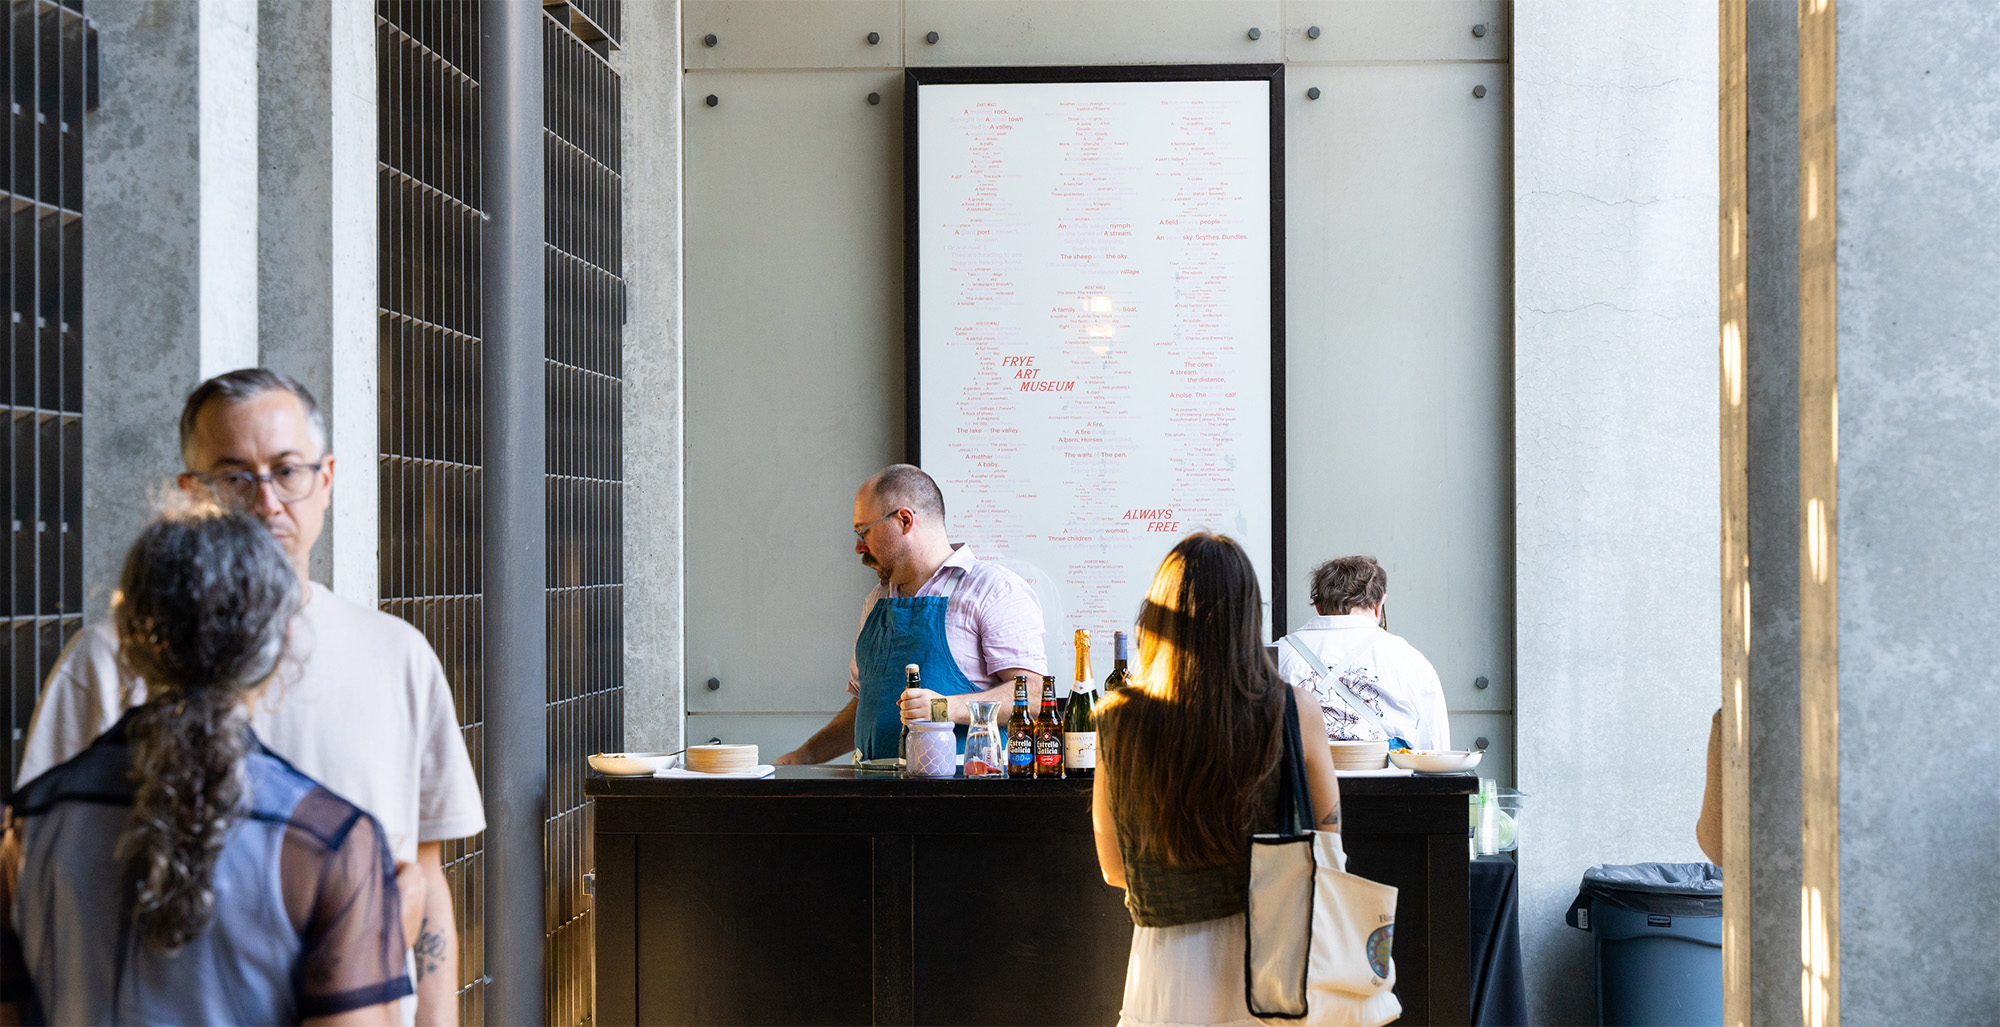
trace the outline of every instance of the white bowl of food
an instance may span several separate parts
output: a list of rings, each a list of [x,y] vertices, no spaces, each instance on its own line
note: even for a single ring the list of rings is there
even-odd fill
[[[1396,767],[1421,774],[1451,774],[1469,772],[1477,766],[1483,756],[1483,750],[1471,751],[1391,750],[1388,755],[1390,760]]]
[[[634,776],[651,775],[657,770],[670,764],[678,753],[598,753],[588,757],[589,766],[599,773],[608,776]]]

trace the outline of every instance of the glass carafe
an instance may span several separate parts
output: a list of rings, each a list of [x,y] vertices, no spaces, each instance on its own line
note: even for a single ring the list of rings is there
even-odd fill
[[[1000,704],[995,701],[974,701],[969,704],[970,724],[964,751],[964,776],[968,778],[988,777],[1002,778],[1006,776],[1006,747],[997,714]]]

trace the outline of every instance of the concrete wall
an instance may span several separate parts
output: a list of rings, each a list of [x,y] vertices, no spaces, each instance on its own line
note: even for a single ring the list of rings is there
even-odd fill
[[[2000,846],[2000,780],[1984,770],[2000,756],[1991,721],[2000,704],[2000,633],[1994,630],[2000,595],[2000,327],[2000,298],[1991,280],[2000,252],[2000,166],[1995,159],[2000,123],[2000,7],[1978,0],[1920,3],[1843,0],[1838,7],[1838,230],[1840,806],[1840,1002],[1849,1023],[1991,1023],[2000,1000],[1989,933],[2000,912],[1992,855]]]
[[[258,265],[245,257],[257,250],[259,199],[259,66],[258,5],[256,0],[195,0],[198,12],[196,57],[198,148],[203,160],[199,186],[199,257],[203,378],[255,363],[258,355]]]
[[[624,345],[624,518],[625,746],[630,751],[672,751],[683,746],[683,452],[682,413],[680,99],[680,2],[626,3],[621,51],[613,55],[623,89],[624,273],[628,295]]]
[[[852,651],[858,601],[873,581],[839,533],[860,479],[903,454],[902,66],[1281,62],[1285,63],[1287,607],[1270,618],[1289,626],[1308,616],[1303,577],[1316,561],[1356,551],[1381,556],[1392,575],[1391,623],[1438,667],[1457,740],[1489,739],[1484,773],[1512,781],[1513,710],[1508,115],[1511,103],[1507,4],[1491,0],[1360,4],[1337,0],[1192,0],[1163,5],[1139,0],[851,0],[805,3],[688,2],[682,27],[687,212],[687,439],[688,617],[689,735],[697,742],[715,736],[788,751],[846,701],[841,672]],[[1047,640],[1053,667],[1069,661],[1066,630]]]
[[[1532,799],[1524,822],[1520,916],[1533,1023],[1594,1023],[1588,936],[1561,923],[1582,873],[1590,864],[1699,860],[1693,830],[1702,791],[1708,719],[1719,704],[1718,312],[1717,15],[1703,3],[1602,4],[1572,0],[1525,0],[1515,6],[1514,127],[1516,568],[1519,780]]]
[[[1801,867],[1800,740],[1798,374],[1799,355],[1798,174],[1798,6],[1791,0],[1753,0],[1747,6],[1747,58],[1750,127],[1748,180],[1749,316],[1746,349],[1748,367],[1751,642],[1748,690],[1751,761],[1751,986],[1754,1023],[1785,1023],[1799,1020],[1799,942]]]
[[[101,106],[86,118],[85,314],[84,425],[84,560],[86,621],[103,616],[126,551],[151,512],[151,496],[181,468],[174,428],[185,393],[202,379],[203,355],[201,196],[200,91],[194,74],[199,46],[199,20],[196,0],[112,4],[90,11],[99,33]]]
[[[257,361],[295,376],[313,392],[329,422],[329,451],[337,458],[333,503],[324,536],[314,554],[312,575],[354,602],[373,607],[379,594],[378,349],[377,287],[378,255],[375,18],[371,0],[335,0],[303,4],[287,0],[259,0],[257,27],[260,43],[257,133]]]

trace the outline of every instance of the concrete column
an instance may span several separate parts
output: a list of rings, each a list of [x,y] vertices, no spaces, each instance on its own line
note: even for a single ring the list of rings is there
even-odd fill
[[[623,84],[624,268],[628,317],[624,337],[624,442],[625,746],[633,751],[671,751],[683,745],[684,695],[682,308],[680,2],[626,4],[621,51],[612,54]]]
[[[1992,1021],[2000,999],[1989,935],[2000,910],[1993,865],[2000,789],[1989,769],[2000,757],[1994,719],[2000,708],[2000,587],[2000,300],[1991,275],[2000,258],[2000,174],[1996,174],[1994,134],[2000,111],[2000,8],[1980,0],[1836,0],[1837,267],[1839,792],[1838,1010],[1849,1023],[1967,1023]]]
[[[1514,8],[1516,620],[1520,786],[1532,795],[1521,848],[1521,927],[1533,1023],[1594,1023],[1588,936],[1561,922],[1583,872],[1590,864],[1700,860],[1693,830],[1702,794],[1709,718],[1720,703],[1720,544],[1717,369],[1718,43],[1716,8],[1693,0],[1648,4],[1601,4],[1575,0],[1524,0]]]
[[[1798,375],[1799,346],[1798,187],[1798,5],[1792,0],[1750,0],[1747,15],[1747,58],[1750,129],[1748,182],[1749,326],[1745,342],[1748,361],[1751,639],[1749,676],[1752,1022],[1772,1024],[1799,1022],[1799,943],[1801,867],[1800,742]]]
[[[199,188],[200,290],[203,378],[257,363],[257,265],[248,257],[256,251],[258,224],[258,11],[255,0],[198,0],[198,149],[202,163]]]
[[[259,0],[257,25],[263,51],[259,69],[257,289],[261,362],[295,376],[314,392],[329,419],[329,450],[337,458],[334,497],[326,535],[314,553],[313,576],[350,600],[372,606],[379,596],[378,352],[377,281],[378,265],[377,84],[375,14],[371,0],[299,3],[294,0]]]
[[[175,430],[184,395],[206,375],[256,361],[255,10],[243,4],[196,0],[104,4],[90,11],[99,33],[101,106],[87,119],[85,251],[85,573],[87,618],[101,616],[127,549],[152,510],[151,497],[181,469]]]

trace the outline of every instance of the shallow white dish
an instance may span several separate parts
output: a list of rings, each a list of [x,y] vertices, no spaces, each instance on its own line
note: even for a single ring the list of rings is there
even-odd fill
[[[606,776],[630,776],[651,775],[657,770],[672,763],[677,753],[600,753],[587,757],[591,768]]]
[[[1483,756],[1483,750],[1477,751],[1413,751],[1405,753],[1389,752],[1389,759],[1397,767],[1423,774],[1450,774],[1467,772],[1475,768]]]
[[[774,765],[759,765],[739,771],[711,772],[694,771],[678,767],[665,767],[652,774],[655,778],[680,779],[756,779],[774,776],[775,769]]]
[[[1402,768],[1390,766],[1376,769],[1346,769],[1336,768],[1336,778],[1367,777],[1407,777],[1412,775],[1411,771]]]

